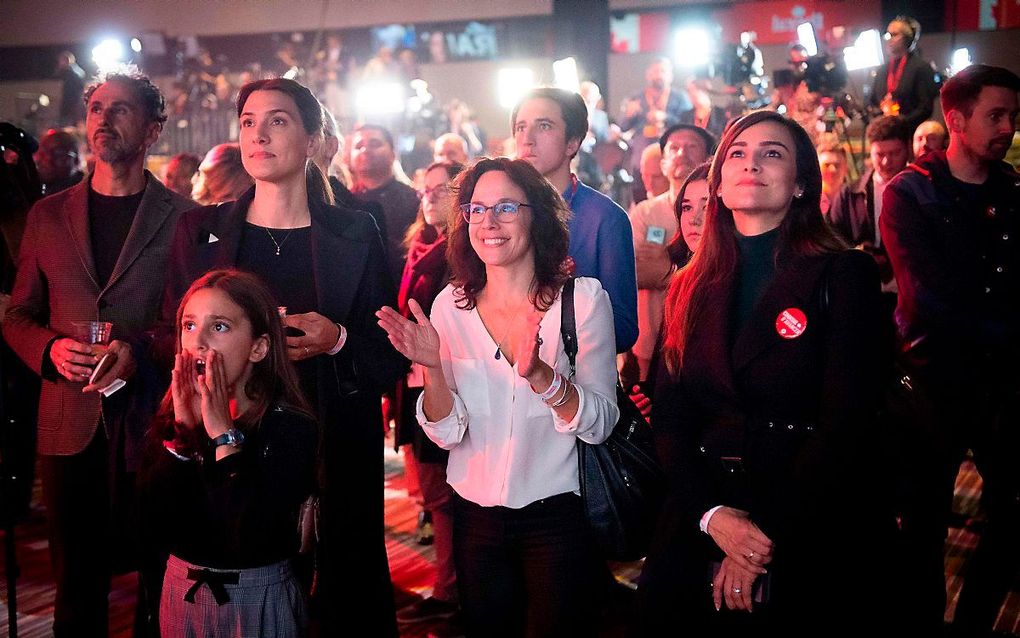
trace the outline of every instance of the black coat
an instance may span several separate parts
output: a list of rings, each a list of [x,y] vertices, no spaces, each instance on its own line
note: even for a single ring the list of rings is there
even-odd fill
[[[408,370],[408,362],[392,348],[384,331],[377,325],[374,313],[384,305],[395,306],[395,294],[378,228],[367,213],[310,202],[313,279],[318,303],[316,311],[348,329],[347,343],[337,356],[318,355],[317,410],[323,436],[324,487],[322,501],[322,540],[319,564],[320,590],[329,603],[324,609],[328,616],[372,618],[374,635],[394,634],[393,605],[384,541],[383,494],[383,438],[380,398]],[[246,214],[255,194],[252,189],[236,202],[199,208],[182,215],[172,247],[163,316],[171,318],[190,283],[209,270],[236,265]]]
[[[903,355],[900,359],[912,373],[938,377],[946,386],[977,382],[977,374],[989,380],[1017,377],[1016,359],[1020,354],[1020,317],[1014,309],[1020,293],[1020,254],[1015,245],[1020,232],[1020,175],[1006,162],[994,164],[984,185],[969,192],[962,190],[950,171],[944,150],[925,154],[891,181],[885,192],[880,227],[895,272],[900,292],[896,314]]]
[[[660,518],[656,540],[642,576],[643,615],[648,633],[665,628],[678,613],[690,614],[691,622],[707,626],[721,616],[710,610],[710,562],[723,559],[721,551],[698,527],[700,517],[718,504],[743,509],[775,544],[774,560],[770,565],[772,615],[752,615],[759,622],[772,618],[778,628],[789,629],[830,613],[866,616],[870,613],[854,602],[853,585],[867,576],[859,561],[875,559],[883,534],[891,533],[891,519],[884,519],[872,486],[879,473],[873,463],[860,465],[877,441],[876,412],[887,365],[882,351],[880,289],[874,261],[860,251],[850,251],[780,262],[774,280],[755,307],[745,326],[732,337],[734,278],[715,288],[686,346],[685,364],[679,376],[661,370],[652,420],[658,451],[669,478],[669,495]],[[801,310],[807,317],[804,333],[789,340],[778,334],[777,317],[792,307]],[[841,547],[840,568],[832,568],[828,555],[833,547]],[[880,582],[868,594],[869,602],[882,595]],[[724,462],[720,457],[739,457],[741,462]]]

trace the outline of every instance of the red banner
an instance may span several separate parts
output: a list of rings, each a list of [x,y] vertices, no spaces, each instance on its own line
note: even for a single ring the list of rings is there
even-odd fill
[[[862,30],[872,28],[884,29],[886,25],[881,22],[881,3],[877,0],[760,0],[752,2],[739,2],[714,12],[712,17],[722,28],[722,39],[727,42],[738,42],[741,31],[756,31],[758,44],[788,44],[797,40],[796,28],[800,23],[809,22],[813,25],[818,40],[823,41],[823,34],[836,26],[844,26],[851,30]]]
[[[945,26],[947,30],[955,26],[956,31],[991,30],[1014,28],[1020,28],[1020,0],[957,0],[953,2],[947,2],[945,9]]]

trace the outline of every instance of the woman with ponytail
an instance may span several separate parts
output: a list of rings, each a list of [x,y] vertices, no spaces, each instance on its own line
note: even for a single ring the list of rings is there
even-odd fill
[[[333,205],[333,196],[325,177],[312,160],[323,140],[322,109],[308,88],[287,78],[251,82],[240,89],[237,103],[241,160],[256,185],[236,202],[199,208],[182,215],[174,242],[163,316],[170,317],[190,283],[212,268],[236,268],[257,274],[268,286],[280,306],[286,307],[287,353],[296,366],[301,386],[321,421],[323,473],[317,587],[327,634],[334,618],[362,617],[373,623],[368,635],[396,635],[393,601],[384,542],[382,429],[379,397],[407,371],[408,363],[389,346],[385,333],[375,324],[373,310],[396,301],[394,286],[387,272],[384,248],[378,229],[369,214]]]

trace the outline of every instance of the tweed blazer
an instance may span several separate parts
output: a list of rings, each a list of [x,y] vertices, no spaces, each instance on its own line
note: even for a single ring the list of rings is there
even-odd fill
[[[11,302],[4,321],[3,334],[10,346],[33,371],[42,376],[38,429],[38,451],[45,455],[71,455],[83,451],[92,439],[98,424],[103,421],[109,436],[113,437],[110,409],[116,406],[118,427],[126,427],[125,456],[129,470],[135,467],[142,453],[142,435],[149,422],[145,415],[126,420],[124,416],[134,394],[145,390],[146,380],[136,373],[124,389],[104,400],[97,392],[82,394],[83,383],[73,383],[58,374],[46,356],[52,341],[73,334],[72,320],[99,320],[113,323],[111,338],[131,343],[140,370],[145,368],[143,334],[157,319],[172,238],[179,213],[195,206],[193,202],[166,189],[151,173],[146,172],[146,189],[109,281],[103,287],[97,280],[88,209],[90,179],[36,203],[28,214]]]

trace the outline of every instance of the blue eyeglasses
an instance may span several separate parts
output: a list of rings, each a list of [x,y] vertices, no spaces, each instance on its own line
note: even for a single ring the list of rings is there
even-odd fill
[[[530,207],[530,205],[513,201],[504,201],[490,206],[486,206],[476,203],[460,204],[460,210],[464,218],[469,224],[473,224],[482,222],[487,211],[491,210],[496,221],[503,223],[510,223],[517,220],[520,207]]]

